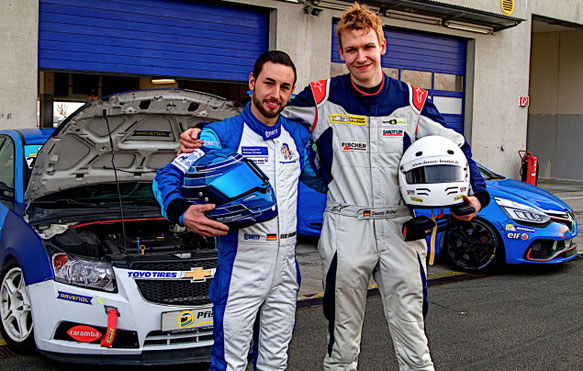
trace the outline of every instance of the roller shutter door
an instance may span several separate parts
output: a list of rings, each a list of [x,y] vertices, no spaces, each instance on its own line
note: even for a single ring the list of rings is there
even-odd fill
[[[381,63],[386,73],[390,76],[419,86],[429,91],[429,95],[444,117],[449,127],[463,134],[463,116],[466,63],[466,52],[467,44],[466,40],[447,36],[416,32],[398,29],[385,28],[384,33],[387,40],[387,52],[382,58]],[[332,34],[332,62],[342,62],[340,58],[334,23]]]
[[[223,3],[177,0],[40,0],[39,21],[39,68],[47,70],[81,71],[146,76],[159,76],[236,81],[246,81],[257,56],[268,48],[268,27],[269,11],[265,9],[246,7]]]

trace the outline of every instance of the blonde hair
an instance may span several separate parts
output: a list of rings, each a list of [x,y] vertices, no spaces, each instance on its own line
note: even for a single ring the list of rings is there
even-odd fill
[[[342,48],[341,34],[346,31],[355,30],[363,30],[368,33],[371,29],[374,30],[377,35],[379,45],[383,43],[385,40],[383,29],[383,24],[379,16],[373,12],[365,5],[360,5],[356,1],[353,6],[345,11],[342,16],[341,19],[337,25],[336,33],[340,47]]]

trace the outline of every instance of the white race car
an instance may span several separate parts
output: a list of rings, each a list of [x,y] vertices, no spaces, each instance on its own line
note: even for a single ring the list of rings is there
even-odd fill
[[[8,345],[18,351],[26,351],[35,346],[46,356],[57,360],[97,364],[169,364],[209,361],[212,342],[212,312],[208,291],[218,261],[213,240],[206,240],[164,219],[152,194],[151,183],[156,171],[174,158],[178,149],[180,133],[199,122],[220,120],[240,112],[243,108],[236,103],[206,94],[176,89],[138,91],[108,96],[83,106],[66,120],[47,139],[48,131],[7,130],[0,133],[0,260],[2,267],[0,294],[1,332]],[[35,157],[34,152],[45,139],[45,144]]]

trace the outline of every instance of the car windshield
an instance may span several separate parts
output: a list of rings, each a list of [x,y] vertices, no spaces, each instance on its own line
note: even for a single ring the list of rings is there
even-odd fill
[[[119,202],[116,183],[109,183],[95,185],[83,186],[65,190],[47,195],[33,202],[44,207],[52,204],[56,207],[102,206],[107,207]],[[144,182],[119,183],[120,194],[122,202],[147,205],[155,204],[157,203],[152,192],[151,183]]]
[[[478,164],[478,168],[481,174],[484,178],[486,181],[491,180],[500,180],[505,179],[505,177],[501,175],[497,174],[486,168],[481,165]]]

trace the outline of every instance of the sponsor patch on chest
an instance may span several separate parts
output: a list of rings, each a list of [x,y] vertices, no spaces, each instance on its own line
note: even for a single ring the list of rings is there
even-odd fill
[[[380,133],[381,138],[403,137],[407,123],[405,119],[399,118],[382,118],[381,122]]]
[[[330,122],[336,124],[346,124],[351,125],[366,126],[366,122],[367,122],[366,116],[349,115],[335,114],[331,114],[330,117]]]
[[[268,148],[265,146],[242,146],[241,149],[241,154],[246,157],[253,161],[255,164],[260,165],[268,163],[269,155]]]
[[[367,152],[368,150],[367,143],[362,142],[342,141],[341,144],[341,150],[344,152]]]

